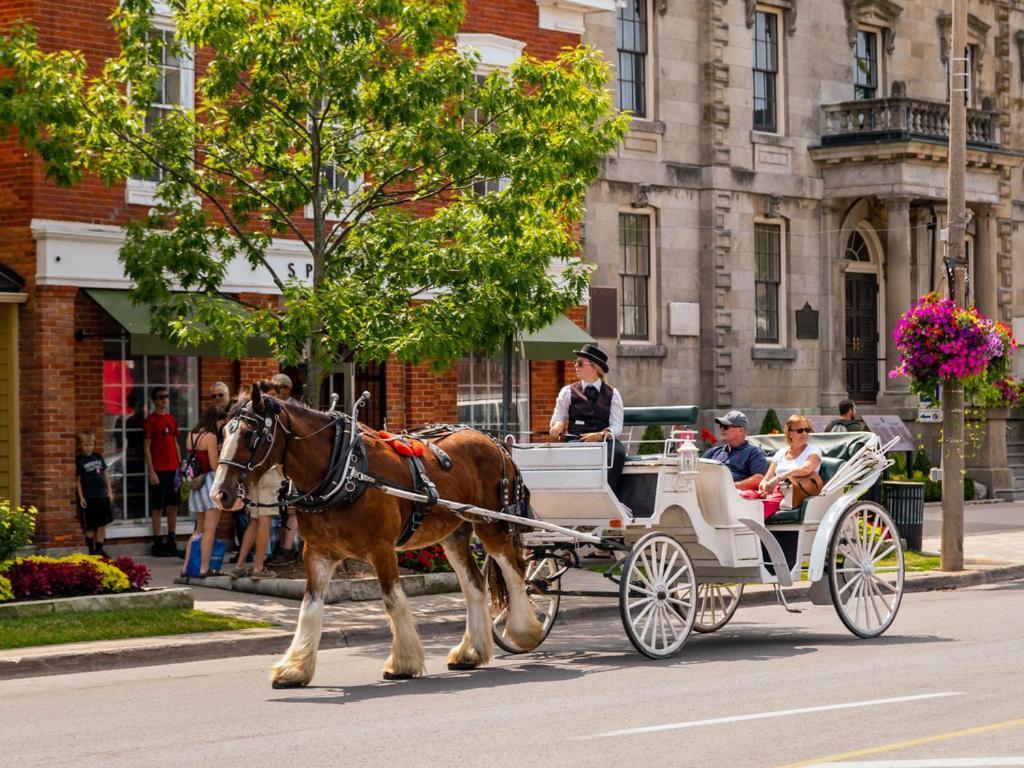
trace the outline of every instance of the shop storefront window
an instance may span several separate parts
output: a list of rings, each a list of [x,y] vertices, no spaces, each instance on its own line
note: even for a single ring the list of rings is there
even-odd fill
[[[156,387],[168,387],[170,394],[169,408],[179,425],[182,448],[185,434],[198,420],[198,358],[182,356],[133,356],[129,354],[127,339],[108,339],[104,341],[103,382],[105,455],[114,492],[114,521],[144,520],[149,518],[149,491],[143,449],[143,422],[153,408],[151,394]]]
[[[496,435],[501,433],[501,420],[503,385],[502,358],[474,355],[460,360],[458,368],[458,394],[457,409],[459,422]],[[528,363],[514,356],[512,375],[512,405],[510,410],[509,431],[525,439],[529,435],[524,431],[529,429],[529,398]]]

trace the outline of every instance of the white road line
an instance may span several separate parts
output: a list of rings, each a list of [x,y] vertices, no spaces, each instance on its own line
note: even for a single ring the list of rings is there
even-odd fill
[[[994,757],[992,758],[961,758],[875,761],[865,762],[835,762],[815,764],[815,768],[991,768],[1019,768],[1024,766],[1024,757]]]
[[[616,730],[599,733],[589,737],[576,737],[582,739],[634,735],[699,727],[804,714],[857,708],[966,695],[964,692],[940,692],[934,693],[881,699],[785,710],[692,721]]]

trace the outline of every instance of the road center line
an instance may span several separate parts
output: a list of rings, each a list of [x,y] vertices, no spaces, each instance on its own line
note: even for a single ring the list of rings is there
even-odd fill
[[[816,768],[1021,768],[1024,764],[1024,756],[1019,757],[971,758],[963,758],[904,760],[893,760],[862,762],[835,762],[816,764]]]
[[[985,725],[888,744],[845,753],[810,759],[787,765],[779,768],[802,768],[806,766],[820,766],[836,764],[849,759],[905,749],[928,744],[1016,727],[1024,727],[1024,719],[1017,719]],[[969,763],[965,759],[955,764],[966,766],[985,766],[982,762]],[[1006,758],[1019,760],[1019,762],[998,764],[990,763],[989,765],[1024,765],[1024,758]],[[929,765],[939,765],[942,761],[924,761]],[[879,767],[891,763],[877,763]],[[845,767],[850,763],[841,763]]]
[[[583,739],[643,734],[755,720],[776,718],[804,714],[857,708],[966,695],[964,692],[941,692],[935,693],[836,704],[733,716],[694,721],[690,721],[609,731],[586,737],[577,737]]]

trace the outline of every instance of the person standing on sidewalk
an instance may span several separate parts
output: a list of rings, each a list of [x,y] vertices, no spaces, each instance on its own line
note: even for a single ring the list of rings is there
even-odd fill
[[[169,411],[169,390],[165,387],[157,387],[152,394],[154,410],[146,419],[143,425],[144,443],[144,452],[150,489],[153,541],[150,553],[156,557],[177,555],[175,532],[180,495],[174,486],[174,479],[180,460],[178,446],[178,424]],[[167,518],[167,529],[166,540],[161,541],[161,523],[164,513]]]
[[[112,487],[104,458],[95,451],[95,437],[89,432],[76,433],[77,452],[76,459],[76,484],[81,523],[89,553],[109,557],[103,548],[105,537],[105,526],[111,522]]]
[[[250,521],[245,531],[239,550],[236,568],[230,573],[233,578],[248,576],[254,579],[274,578],[277,574],[265,565],[266,552],[270,537],[271,520],[278,512],[279,491],[284,479],[279,467],[275,465],[265,472],[255,483],[253,488],[248,492]],[[244,564],[248,556],[251,547],[254,555],[252,570],[248,570]]]
[[[200,538],[200,558],[199,577],[203,578],[210,574],[210,561],[220,516],[220,511],[210,498],[209,493],[212,487],[219,457],[219,449],[217,440],[218,424],[222,423],[225,415],[224,410],[217,406],[211,406],[204,411],[198,423],[188,435],[186,448],[195,453],[203,479],[201,486],[190,491],[189,508],[196,518],[195,531],[186,548],[186,561],[182,572],[187,572],[192,539]]]
[[[298,558],[296,551],[297,517],[294,509],[288,509],[281,527],[283,532],[278,545],[267,562],[268,566],[273,567],[286,565],[295,562]],[[290,395],[294,384],[288,374],[278,373],[272,377],[271,381],[278,390],[278,399],[287,404],[300,405],[299,401]]]

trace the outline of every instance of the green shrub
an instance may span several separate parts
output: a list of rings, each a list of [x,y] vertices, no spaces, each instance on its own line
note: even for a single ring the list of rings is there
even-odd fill
[[[914,481],[923,482],[924,486],[924,498],[925,502],[934,502],[941,501],[942,497],[942,481],[933,482],[925,475],[915,472]],[[975,489],[973,480],[965,475],[964,480],[964,488],[963,497],[966,502],[975,499]]]
[[[888,455],[895,462],[889,471],[892,478],[903,477],[907,477],[907,471],[905,454],[901,452],[895,452]]]
[[[0,603],[13,600],[14,599],[14,595],[11,583],[9,579],[2,575],[0,575]]]
[[[16,507],[8,499],[0,499],[0,562],[10,559],[17,550],[29,544],[35,528],[37,512],[35,507]]]
[[[775,410],[770,408],[765,415],[760,427],[759,434],[778,434],[782,433],[782,424]]]
[[[927,476],[933,465],[923,447],[918,448],[915,454],[913,465],[914,472]]]
[[[661,426],[653,424],[647,426],[641,438],[642,442],[638,447],[636,451],[637,455],[650,455],[661,454],[663,450],[664,433]]]

